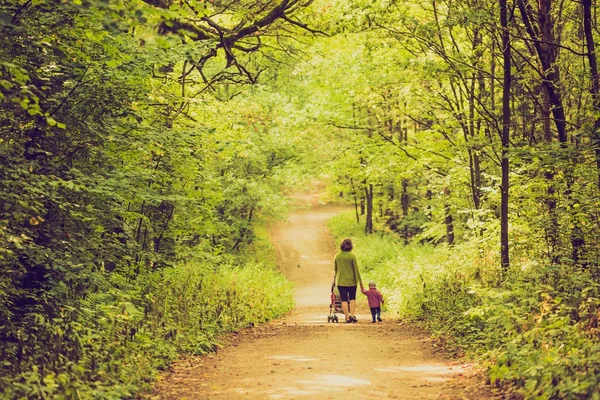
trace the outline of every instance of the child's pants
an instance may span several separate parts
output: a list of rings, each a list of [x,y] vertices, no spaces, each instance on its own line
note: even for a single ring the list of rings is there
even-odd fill
[[[376,322],[376,318],[379,320],[381,320],[380,314],[381,312],[381,308],[379,307],[370,307],[371,315],[372,313],[373,322]]]

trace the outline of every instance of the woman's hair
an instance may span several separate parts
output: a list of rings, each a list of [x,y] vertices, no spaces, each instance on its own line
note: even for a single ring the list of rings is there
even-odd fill
[[[351,251],[353,247],[353,246],[352,242],[350,238],[344,238],[340,245],[340,249],[343,251]]]

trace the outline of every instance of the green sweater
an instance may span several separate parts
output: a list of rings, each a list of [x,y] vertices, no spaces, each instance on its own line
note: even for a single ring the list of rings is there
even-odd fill
[[[335,275],[334,280],[338,286],[357,286],[358,281],[362,283],[362,279],[358,267],[357,261],[355,255],[349,251],[340,251],[336,254],[334,263],[335,267]]]

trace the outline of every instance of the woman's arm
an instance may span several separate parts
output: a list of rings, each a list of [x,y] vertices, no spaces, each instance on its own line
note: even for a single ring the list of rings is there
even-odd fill
[[[353,264],[355,277],[358,283],[360,283],[361,289],[363,288],[362,278],[361,277],[357,261],[356,257],[353,253],[352,255],[353,257]]]
[[[334,275],[333,280],[332,287],[335,286],[336,282],[337,272],[338,274],[337,256],[334,259]]]

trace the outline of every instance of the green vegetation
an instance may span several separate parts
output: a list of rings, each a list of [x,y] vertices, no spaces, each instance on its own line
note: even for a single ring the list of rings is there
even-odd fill
[[[179,353],[202,354],[214,350],[219,342],[219,335],[245,328],[281,315],[290,309],[292,304],[290,286],[278,272],[262,265],[252,264],[240,266],[206,262],[163,269],[159,272],[140,274],[134,282],[129,282],[121,273],[100,274],[96,277],[99,287],[75,305],[64,306],[51,320],[41,313],[29,313],[31,327],[35,326],[35,331],[21,334],[19,346],[27,363],[22,362],[19,379],[6,376],[2,378],[3,394],[6,398],[96,398],[101,399],[128,398],[155,378],[157,370],[166,369]]]
[[[368,1],[336,2],[339,19],[334,28],[338,35],[318,41],[313,47],[314,57],[304,73],[319,82],[309,91],[321,118],[340,139],[332,164],[335,182],[330,190],[356,205],[354,214],[334,223],[336,237],[356,237],[360,264],[385,288],[392,308],[406,318],[423,320],[431,330],[473,356],[484,358],[493,385],[513,385],[528,398],[600,398],[598,325],[600,261],[599,222],[600,173],[600,77],[597,66],[598,27],[595,2],[568,3],[555,1]]]
[[[303,150],[284,129],[289,114],[273,108],[286,100],[257,88],[240,94],[242,76],[224,72],[219,57],[215,63],[189,70],[217,42],[192,40],[190,36],[167,33],[184,11],[158,2],[98,1],[71,1],[51,2],[8,0],[0,4],[0,247],[0,396],[4,398],[129,398],[181,353],[201,354],[215,348],[219,335],[279,316],[291,308],[291,289],[276,270],[268,248],[257,246],[257,221],[280,216],[287,209],[280,189],[303,176],[296,163]],[[201,78],[210,79],[211,91]]]
[[[356,245],[356,252],[365,280],[374,279],[388,300],[387,309],[406,320],[421,321],[431,333],[447,341],[446,346],[481,361],[487,370],[491,383],[497,386],[512,384],[527,398],[598,398],[597,372],[600,365],[600,344],[596,339],[598,332],[598,308],[600,296],[600,284],[586,270],[531,266],[521,270],[512,270],[499,285],[497,271],[494,264],[480,254],[481,248],[468,242],[453,247],[414,243],[405,247],[400,240],[388,234],[367,236],[351,214],[343,214],[329,222],[336,238],[351,235]]]
[[[473,355],[485,357],[493,384],[514,384],[530,398],[585,398],[599,395],[598,338],[600,258],[600,74],[597,67],[598,17],[596,1],[566,2],[554,0],[374,0],[256,1],[150,0],[5,0],[0,3],[0,385],[5,396],[61,398],[130,396],[181,352],[200,353],[212,349],[219,334],[280,315],[289,308],[289,287],[273,268],[273,256],[264,238],[264,223],[284,216],[287,207],[283,192],[319,175],[329,177],[331,195],[356,206],[351,220],[336,221],[336,236],[356,236],[362,263],[387,291],[391,306],[406,317],[424,320],[431,329]]]

